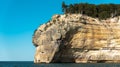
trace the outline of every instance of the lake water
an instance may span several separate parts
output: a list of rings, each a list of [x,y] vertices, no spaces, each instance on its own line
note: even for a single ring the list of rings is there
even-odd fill
[[[0,67],[120,67],[120,63],[112,63],[114,64],[106,63],[78,63],[80,64],[72,63],[57,63],[43,64],[35,64],[31,61],[25,61],[27,62],[23,61],[25,62],[20,61],[22,62],[0,62]]]

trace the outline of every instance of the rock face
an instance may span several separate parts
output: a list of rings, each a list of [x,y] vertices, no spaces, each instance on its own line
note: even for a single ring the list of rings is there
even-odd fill
[[[34,63],[39,63],[46,62],[44,63],[57,62],[68,62],[85,63],[110,62],[119,62],[120,58],[120,37],[119,32],[120,34],[120,17],[109,18],[109,19],[104,20],[100,20],[96,18],[91,18],[91,17],[79,14],[65,14],[63,15],[54,15],[50,21],[45,24],[41,25],[35,32],[33,38],[33,42],[36,47],[36,51],[34,59]]]

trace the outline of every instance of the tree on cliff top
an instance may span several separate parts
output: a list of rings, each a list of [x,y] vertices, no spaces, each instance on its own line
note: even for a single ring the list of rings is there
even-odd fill
[[[120,15],[120,5],[118,4],[99,4],[99,5],[84,3],[74,4],[66,5],[64,1],[62,4],[62,10],[65,14],[70,13],[71,14],[78,13],[83,14],[93,17],[97,18],[96,17],[100,19],[105,19],[110,17],[114,17],[115,16]]]
[[[62,12],[66,13],[67,7],[67,6],[63,0],[62,5]]]

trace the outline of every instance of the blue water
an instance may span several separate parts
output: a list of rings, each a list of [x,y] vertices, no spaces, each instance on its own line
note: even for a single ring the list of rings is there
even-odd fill
[[[57,63],[43,64],[35,64],[31,61],[22,61],[24,62],[20,61],[18,62],[0,62],[0,67],[120,67],[120,63],[112,63],[114,64],[106,63],[78,63],[80,64],[72,63]]]

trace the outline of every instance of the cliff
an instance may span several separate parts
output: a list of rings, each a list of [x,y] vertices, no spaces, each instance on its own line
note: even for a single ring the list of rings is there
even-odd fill
[[[36,47],[36,51],[34,59],[34,63],[39,63],[46,62],[44,63],[57,62],[68,62],[85,63],[89,63],[108,62],[119,62],[120,58],[120,53],[119,49],[120,45],[120,34],[119,36],[120,30],[120,17],[118,16],[119,17],[110,18],[105,20],[101,20],[87,16],[79,14],[66,14],[62,15],[54,15],[50,21],[45,24],[41,25],[35,32],[33,36],[33,42]]]

